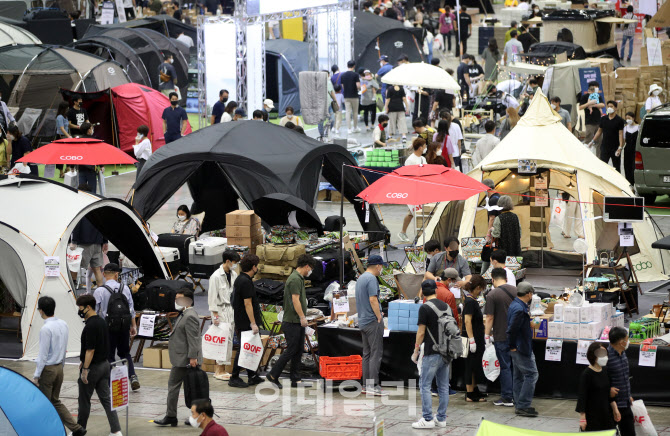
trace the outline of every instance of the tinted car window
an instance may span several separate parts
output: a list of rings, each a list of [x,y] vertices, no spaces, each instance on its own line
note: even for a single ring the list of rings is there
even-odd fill
[[[641,132],[640,147],[647,147],[670,148],[670,129],[668,129],[668,119],[645,118]]]

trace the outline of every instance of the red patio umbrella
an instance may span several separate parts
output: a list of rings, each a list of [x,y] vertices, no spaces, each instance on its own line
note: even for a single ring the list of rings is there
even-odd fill
[[[94,138],[63,138],[55,141],[41,147],[20,159],[16,162],[43,164],[95,165],[118,164],[133,164],[137,161],[121,150],[98,139]]]
[[[439,165],[412,165],[402,167],[382,177],[360,193],[358,197],[372,204],[392,204],[421,205],[436,202],[458,200],[464,200],[489,189],[486,185],[456,170]]]

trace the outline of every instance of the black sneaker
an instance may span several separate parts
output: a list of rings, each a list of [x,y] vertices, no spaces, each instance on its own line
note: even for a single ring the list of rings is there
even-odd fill
[[[87,432],[87,431],[85,428],[81,427],[80,429],[73,432],[72,431],[72,436],[85,436]]]
[[[132,391],[135,391],[140,389],[140,383],[138,378],[137,375],[132,375],[130,378]]]
[[[304,386],[304,382],[303,384],[302,380],[299,380],[295,381],[291,381],[291,387],[293,388],[297,388],[301,386]]]
[[[266,380],[274,385],[279,389],[282,389],[283,387],[279,380],[273,377],[269,374],[266,375]]]
[[[535,409],[531,408],[526,408],[524,409],[517,409],[515,410],[515,414],[522,417],[537,417],[538,413]]]
[[[241,388],[246,388],[250,386],[240,378],[238,377],[232,378],[232,376],[228,383],[230,387]]]
[[[251,386],[259,384],[264,382],[265,380],[260,377],[257,375],[256,374],[253,378],[249,378],[248,383],[249,386]]]

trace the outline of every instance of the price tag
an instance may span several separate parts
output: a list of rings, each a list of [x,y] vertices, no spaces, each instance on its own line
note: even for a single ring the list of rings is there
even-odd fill
[[[60,273],[60,264],[58,256],[44,256],[45,272],[45,277],[59,277]]]
[[[546,342],[545,357],[545,361],[553,361],[560,362],[562,354],[562,340],[558,339],[548,339]]]
[[[114,4],[110,1],[104,1],[102,5],[101,22],[102,25],[108,24],[112,24],[114,20],[114,12],[115,8]]]
[[[638,365],[640,366],[655,367],[656,363],[657,347],[656,345],[640,345],[640,351]]]
[[[143,314],[140,318],[140,322],[138,330],[138,336],[153,338],[155,325],[156,315],[154,314]]]
[[[586,356],[588,348],[593,341],[579,340],[578,343],[576,357],[576,363],[579,364],[589,365],[590,364]]]
[[[349,311],[349,302],[347,297],[341,297],[338,299],[334,299],[333,302],[333,312],[336,313],[348,313]]]
[[[629,235],[623,234],[624,235],[620,235],[620,246],[623,247],[630,247],[634,246],[634,237],[633,235]]]
[[[461,298],[461,289],[457,287],[449,287],[450,291],[453,293],[454,297],[454,298],[458,299]]]
[[[124,365],[119,365],[111,368],[110,379],[111,405],[112,411],[122,408],[127,407],[129,402],[129,397],[128,368]]]

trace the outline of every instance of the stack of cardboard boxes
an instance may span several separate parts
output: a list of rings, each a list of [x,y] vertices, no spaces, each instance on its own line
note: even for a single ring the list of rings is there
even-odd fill
[[[589,58],[586,60],[590,61],[592,67],[599,67],[602,81],[602,91],[606,101],[615,100],[617,78],[614,69],[613,58]]]
[[[667,89],[667,76],[668,70],[666,65],[658,66],[622,67],[616,70],[616,77],[614,98],[618,103],[617,114],[623,118],[627,112],[634,112],[636,116],[636,122],[640,123],[640,110],[644,105],[649,96],[648,92],[651,85],[656,84],[662,87],[663,90],[660,96],[661,101],[667,101],[668,94]]]
[[[172,366],[169,358],[168,343],[159,343],[143,350],[143,366],[149,368],[158,368],[171,369]]]
[[[389,303],[388,322],[388,329],[394,331],[412,331],[416,332],[418,329],[418,318],[419,310],[422,304],[416,303],[412,300],[397,300]]]
[[[255,214],[253,210],[237,210],[226,214],[226,236],[228,245],[247,246],[253,253],[257,246],[263,243],[263,236],[261,228],[261,221],[259,216]]]
[[[578,307],[567,305],[558,305],[554,306],[554,320],[548,323],[548,338],[557,339],[577,340],[581,339],[588,340],[594,340],[599,339],[603,330],[607,326],[618,326],[623,320],[623,313],[615,311],[614,307],[609,303],[587,303],[582,306]]]

